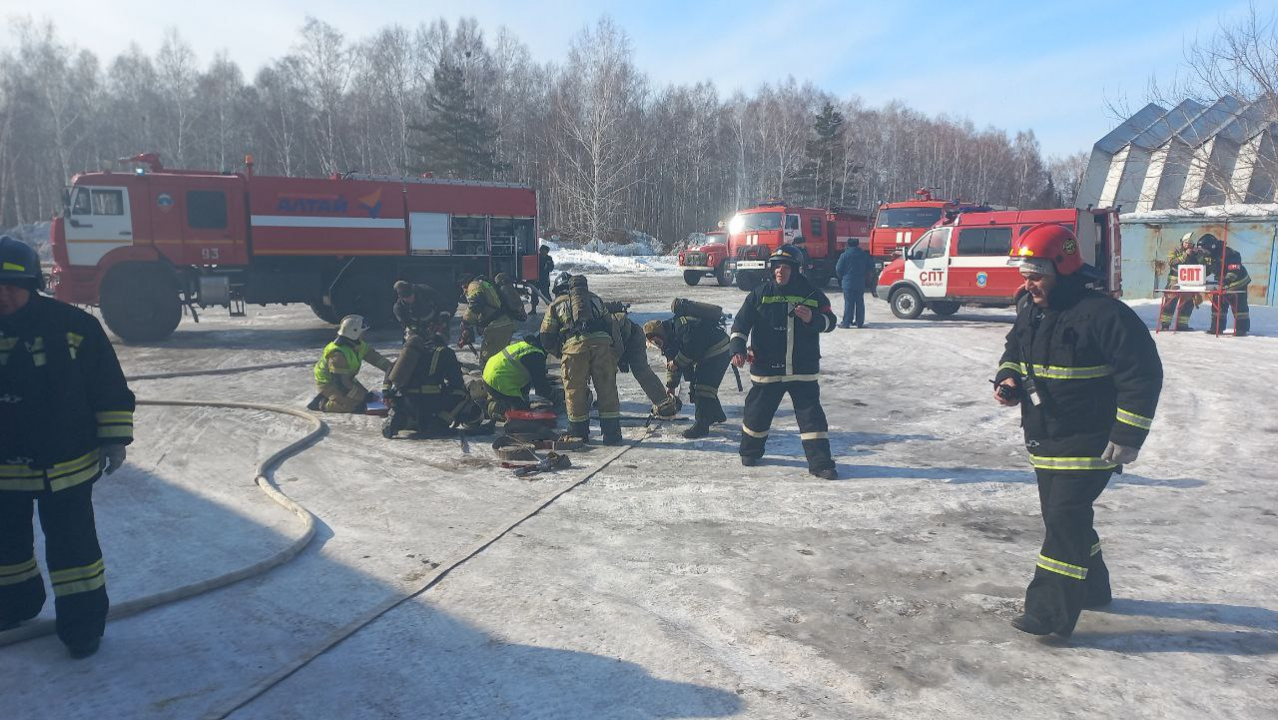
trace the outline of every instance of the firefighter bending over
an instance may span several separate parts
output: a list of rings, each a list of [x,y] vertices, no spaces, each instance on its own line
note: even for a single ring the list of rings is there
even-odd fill
[[[1074,234],[1062,225],[1047,222],[1033,227],[1013,243],[1009,264],[1018,265],[1025,284],[995,380],[995,401],[1006,406],[1020,406],[1026,448],[1036,472],[1045,537],[1026,595],[1024,613],[1012,621],[1017,630],[1037,635],[1071,635],[1082,609],[1103,606],[1111,601],[1109,575],[1093,523],[1093,504],[1116,469],[1135,460],[1152,424],[1162,385],[1162,367],[1152,336],[1139,318],[1125,303],[1084,286],[1091,269],[1083,264]]]
[[[750,370],[752,385],[745,402],[739,453],[744,466],[756,466],[762,457],[773,418],[782,398],[788,393],[792,401],[810,473],[824,479],[837,479],[837,473],[830,449],[827,420],[820,403],[818,382],[821,334],[832,331],[837,323],[827,296],[800,274],[800,255],[792,245],[783,245],[768,258],[773,277],[751,291],[736,316],[731,333],[731,364],[741,368],[747,360],[747,339],[753,354]]]
[[[627,308],[620,303],[609,302],[608,307],[611,318],[613,338],[613,350],[617,360],[618,373],[629,373],[641,387],[652,406],[652,413],[664,417],[674,417],[682,405],[676,396],[668,394],[663,384],[649,364],[647,353],[647,343],[643,329],[629,317]]]
[[[336,339],[325,347],[321,357],[314,367],[314,373],[317,395],[308,405],[308,409],[339,413],[363,413],[371,396],[368,390],[356,379],[364,361],[384,371],[390,371],[391,363],[362,339],[369,326],[361,315],[349,315],[342,319]]]
[[[541,329],[542,342],[548,352],[561,357],[570,436],[589,440],[590,400],[588,386],[592,384],[597,395],[601,431],[605,445],[620,445],[623,441],[620,428],[620,406],[616,381],[617,362],[613,352],[609,318],[603,300],[589,290],[585,275],[571,276],[566,293],[558,296],[547,310]]]
[[[459,347],[471,344],[471,328],[477,328],[483,335],[480,347],[477,351],[479,363],[481,368],[487,360],[508,344],[515,331],[515,325],[498,289],[481,274],[464,273],[462,277],[465,288],[466,309],[462,317],[465,324],[458,342]]]
[[[538,395],[556,404],[562,401],[562,393],[556,390],[550,381],[547,371],[546,354],[538,334],[530,334],[508,346],[488,360],[483,371],[483,386],[487,396],[487,413],[490,418],[504,422],[508,410],[526,410],[530,408],[529,391],[534,388]]]
[[[104,472],[111,474],[126,461],[125,446],[132,442],[135,404],[111,344],[98,321],[86,312],[37,293],[45,286],[36,250],[8,236],[0,238],[0,409],[0,569],[0,632],[37,616],[46,601],[45,585],[34,553],[33,511],[37,508],[45,538],[46,564],[55,598],[56,633],[74,659],[96,653],[104,631],[108,608],[104,563],[95,527],[91,488]]]
[[[688,316],[677,316],[665,321],[650,320],[643,327],[646,339],[661,351],[667,359],[667,393],[676,397],[682,378],[687,377],[690,387],[690,396],[695,404],[694,424],[682,434],[684,438],[694,439],[708,436],[710,425],[727,420],[718,396],[719,387],[729,366],[729,339],[726,333],[710,321]]]
[[[411,326],[402,350],[386,376],[382,390],[391,409],[382,429],[383,437],[393,438],[403,429],[415,429],[414,439],[452,436],[454,424],[473,424],[482,419],[482,412],[467,393],[458,358],[439,331],[447,327],[448,315],[442,312],[435,320],[420,321]]]

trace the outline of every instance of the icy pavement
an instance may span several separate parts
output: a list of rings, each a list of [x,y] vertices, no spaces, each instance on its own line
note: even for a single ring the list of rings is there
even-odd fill
[[[436,571],[518,519],[552,489],[593,468],[609,450],[574,454],[575,470],[528,481],[499,469],[487,443],[383,441],[374,417],[327,417],[332,434],[279,470],[280,487],[320,518],[318,538],[299,557],[259,578],[111,623],[98,656],[71,662],[53,637],[0,648],[3,718],[634,718],[1273,718],[1278,704],[1278,476],[1270,457],[1277,438],[1278,312],[1252,308],[1259,337],[1217,339],[1200,332],[1157,335],[1168,378],[1152,436],[1138,463],[1113,481],[1096,506],[1118,599],[1108,612],[1086,612],[1070,644],[1041,642],[1010,629],[1042,535],[1033,478],[1023,454],[1016,413],[994,406],[989,387],[1011,312],[966,310],[950,319],[895,320],[881,301],[869,300],[869,327],[823,336],[823,397],[842,481],[822,481],[806,475],[791,410],[782,404],[763,467],[741,469],[735,451],[741,399],[729,374],[720,391],[732,421],[698,442],[680,438],[681,425],[667,426],[413,598],[352,633],[374,611],[420,588]],[[301,422],[259,412],[145,407],[128,467],[97,485],[98,519],[115,602],[248,565],[285,547],[299,533],[295,521],[252,486],[253,465],[305,430]],[[252,308],[247,320],[210,316],[155,347],[118,346],[128,374],[310,361],[333,333],[303,307]],[[133,383],[140,397],[258,401],[299,406],[312,395],[309,367]],[[744,294],[652,273],[592,277],[592,289],[630,303],[639,322],[666,311],[671,297],[687,296],[736,308]],[[622,375],[625,411],[644,413],[638,387]],[[1148,321],[1157,308],[1136,306]]]

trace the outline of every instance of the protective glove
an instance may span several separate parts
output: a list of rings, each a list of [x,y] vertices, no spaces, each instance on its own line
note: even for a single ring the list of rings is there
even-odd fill
[[[104,470],[105,474],[109,475],[113,473],[123,465],[126,459],[126,446],[119,444],[111,444],[102,446],[100,460],[100,468]]]
[[[658,416],[665,418],[674,417],[678,413],[682,406],[681,400],[676,396],[669,396],[660,403],[653,406],[653,413]]]
[[[620,360],[618,364],[618,372],[623,373],[628,373],[630,369],[629,363],[624,360]]]
[[[1120,465],[1130,464],[1136,461],[1140,450],[1137,448],[1117,444],[1111,441],[1101,455],[1102,460]]]

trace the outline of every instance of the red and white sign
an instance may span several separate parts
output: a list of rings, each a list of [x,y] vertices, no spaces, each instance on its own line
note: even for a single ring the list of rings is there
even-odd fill
[[[1178,287],[1183,288],[1205,288],[1206,284],[1205,279],[1206,274],[1204,265],[1192,265],[1186,264],[1178,266]]]

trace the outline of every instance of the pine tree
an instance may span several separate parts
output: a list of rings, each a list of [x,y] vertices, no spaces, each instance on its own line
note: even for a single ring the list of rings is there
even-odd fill
[[[486,108],[479,104],[474,93],[467,86],[462,68],[454,63],[442,60],[435,68],[432,85],[426,96],[427,117],[423,123],[410,125],[408,129],[420,135],[422,141],[408,146],[420,159],[419,165],[411,169],[415,172],[429,172],[438,177],[461,178],[491,178],[507,167],[496,159],[495,148],[497,133],[495,125]]]
[[[825,208],[831,207],[839,196],[839,187],[844,161],[844,147],[843,138],[845,117],[827,101],[815,117],[813,125],[815,136],[807,142],[805,152],[806,160],[795,175],[787,179],[784,190],[788,200]]]

